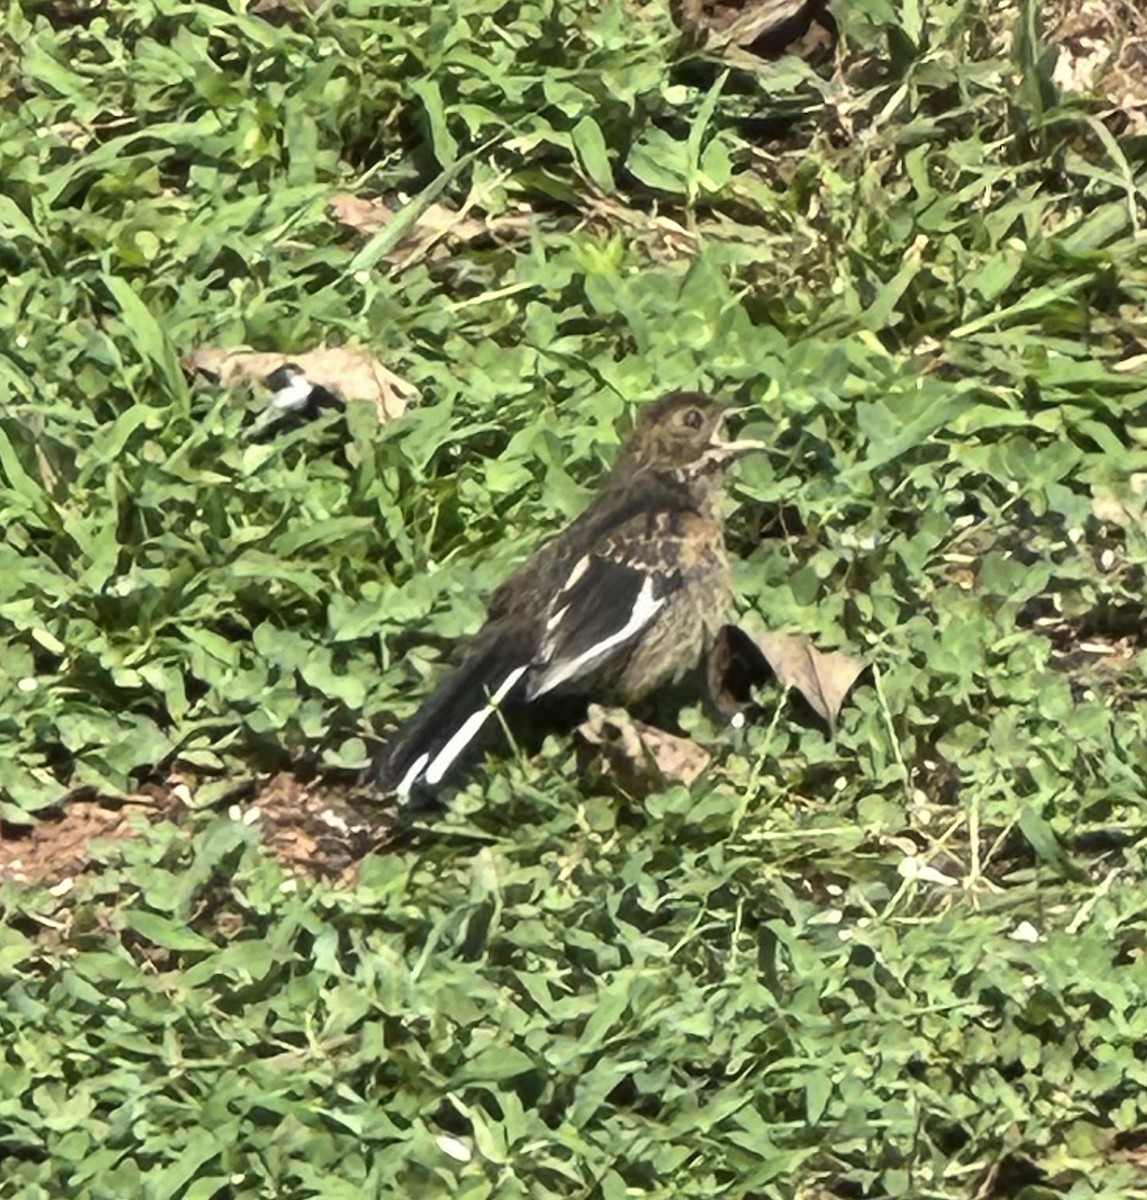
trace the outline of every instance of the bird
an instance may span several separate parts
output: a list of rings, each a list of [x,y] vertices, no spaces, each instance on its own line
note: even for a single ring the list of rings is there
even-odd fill
[[[461,763],[515,718],[564,697],[630,705],[681,681],[700,664],[732,602],[730,570],[725,546],[721,502],[728,469],[742,453],[764,448],[763,441],[725,439],[724,423],[733,410],[705,393],[671,392],[643,406],[603,488],[581,515],[518,568],[490,596],[485,624],[467,645],[456,668],[412,716],[391,735],[365,773],[366,787],[409,803],[413,795],[435,795]]]

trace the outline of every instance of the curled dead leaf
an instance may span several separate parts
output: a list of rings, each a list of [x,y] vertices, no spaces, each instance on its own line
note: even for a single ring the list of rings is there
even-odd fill
[[[380,422],[398,418],[418,395],[417,388],[391,371],[370,354],[353,346],[325,347],[294,355],[241,349],[231,350],[215,347],[203,347],[189,354],[184,361],[187,369],[231,387],[250,382],[261,383],[278,370],[289,365],[297,367],[313,385],[323,388],[344,400],[361,400],[373,403]]]
[[[759,648],[750,636],[737,626],[725,625],[720,631],[708,659],[708,671],[710,696],[720,713],[736,725],[741,725],[758,707],[753,697],[754,690],[767,681],[769,674],[768,667]]]
[[[807,636],[767,633],[759,636],[757,641],[766,660],[782,684],[799,693],[833,730],[845,698],[867,666],[863,660],[839,651],[819,651]]]
[[[710,761],[710,753],[691,739],[671,734],[633,718],[624,710],[591,705],[586,719],[577,730],[585,741],[601,750],[607,772],[612,773],[627,791],[646,792],[651,779],[690,785],[703,773]]]
[[[738,724],[752,705],[752,691],[773,676],[785,687],[797,692],[832,731],[847,696],[867,666],[863,660],[840,651],[820,651],[805,634],[763,633],[753,636],[736,626],[726,625],[719,634],[709,661],[710,690],[717,707]]]

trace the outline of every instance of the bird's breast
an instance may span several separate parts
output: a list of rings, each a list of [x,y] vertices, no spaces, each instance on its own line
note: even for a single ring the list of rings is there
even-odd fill
[[[671,594],[654,622],[639,639],[620,674],[616,690],[625,701],[639,700],[663,686],[677,682],[698,665],[705,651],[726,619],[733,601],[729,566],[722,542],[709,541],[704,547],[692,547],[679,558],[683,586]]]

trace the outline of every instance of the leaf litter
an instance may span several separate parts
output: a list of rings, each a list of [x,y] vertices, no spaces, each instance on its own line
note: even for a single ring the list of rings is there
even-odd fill
[[[588,745],[596,748],[600,756],[597,766],[606,774],[612,776],[624,790],[633,794],[645,794],[653,781],[690,785],[702,775],[710,762],[711,755],[691,738],[673,734],[636,719],[623,709],[595,705],[589,707],[586,719],[576,731]]]
[[[101,795],[90,799],[65,799],[56,811],[42,815],[35,825],[21,826],[5,823],[0,828],[0,882],[26,887],[50,886],[62,895],[75,886],[76,880],[115,856],[115,844],[145,837],[149,825],[164,819],[181,824],[197,809],[195,780],[176,775],[162,785],[149,785],[141,793],[123,799]],[[390,839],[389,825],[378,812],[367,813],[349,801],[338,787],[308,781],[283,770],[254,786],[254,797],[247,802],[233,801],[228,809],[233,819],[257,825],[268,852],[294,876],[351,882],[362,857],[382,849]]]
[[[533,219],[528,215],[473,215],[477,206],[467,203],[458,211],[438,201],[427,205],[383,258],[397,267],[420,257],[440,258],[449,256],[459,245],[490,237],[496,242],[527,235]],[[338,193],[328,203],[328,212],[338,223],[370,238],[389,226],[399,214],[381,199],[358,196],[350,193]]]
[[[278,772],[259,788],[257,796],[247,809],[236,807],[235,818],[257,820],[269,851],[293,874],[314,878],[336,879],[345,883],[353,880],[358,864],[366,854],[379,850],[386,844],[387,834],[376,817],[369,817],[344,798],[337,789],[305,782],[289,772]]]
[[[1147,10],[1133,0],[1085,0],[1081,3],[1056,0],[1046,6],[1045,21],[1057,50],[1052,80],[1067,93],[1099,93],[1109,102],[1109,115],[1119,115],[1126,127],[1126,131],[1139,137],[1147,133]]]

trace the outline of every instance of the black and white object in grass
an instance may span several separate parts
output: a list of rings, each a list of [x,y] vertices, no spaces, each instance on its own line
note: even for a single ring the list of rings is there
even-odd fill
[[[579,559],[546,613],[542,645],[531,667],[526,697],[533,699],[591,677],[619,653],[653,621],[680,580],[674,573],[659,572],[588,554]]]
[[[306,425],[332,409],[341,410],[345,407],[341,398],[330,390],[311,381],[302,369],[293,363],[286,363],[265,377],[264,384],[273,392],[270,401],[252,428],[251,439],[256,442],[267,442]]]

